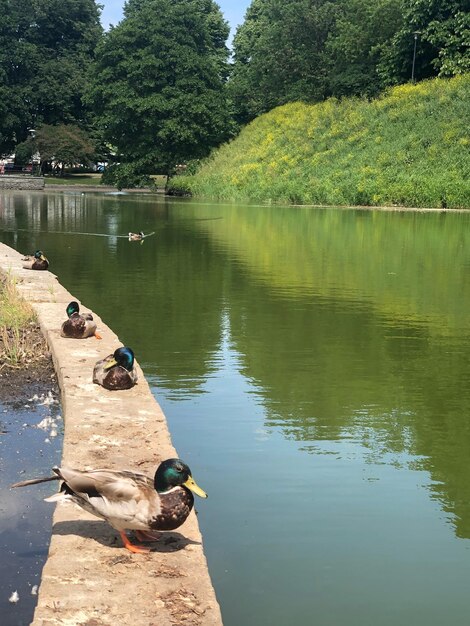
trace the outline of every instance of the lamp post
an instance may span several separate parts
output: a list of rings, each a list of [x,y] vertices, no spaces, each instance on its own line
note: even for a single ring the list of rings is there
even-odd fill
[[[413,56],[412,65],[411,82],[415,82],[415,77],[414,79],[415,71],[415,62],[416,58],[417,42],[419,31],[416,31],[413,33],[414,37],[414,45]]]

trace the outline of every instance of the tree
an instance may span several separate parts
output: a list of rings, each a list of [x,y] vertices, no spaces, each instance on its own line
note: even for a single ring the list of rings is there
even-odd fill
[[[402,0],[403,24],[391,39],[388,45],[383,47],[381,59],[378,65],[378,71],[384,84],[393,85],[410,80],[414,51],[414,43],[416,37],[415,79],[420,80],[436,76],[450,76],[463,73],[470,69],[470,17],[468,11],[468,0]]]
[[[402,26],[402,0],[340,0],[337,5],[337,13],[335,23],[329,35],[326,47],[330,66],[328,81],[331,95],[338,97],[351,95],[372,97],[377,95],[383,87],[377,68],[383,49],[387,47],[391,39]]]
[[[28,127],[37,128],[41,124],[75,123],[86,126],[87,115],[83,105],[82,98],[88,70],[97,43],[102,33],[99,17],[100,11],[95,0],[26,0],[19,2],[0,0],[0,10],[2,17],[0,21],[0,153],[12,152],[16,143],[24,141],[28,134]]]
[[[17,145],[17,150],[20,155],[30,155],[39,152],[42,172],[51,168],[49,164],[53,161],[57,171],[62,175],[65,167],[80,164],[88,164],[94,155],[94,146],[87,133],[75,125],[68,125],[60,124],[55,126],[49,125],[44,125],[37,130],[34,137],[30,137],[24,142]]]
[[[127,172],[146,173],[159,171],[169,174],[176,164],[207,155],[210,149],[227,138],[230,126],[229,113],[224,85],[228,69],[228,50],[225,44],[229,30],[218,7],[213,0],[130,0],[125,6],[124,19],[107,33],[98,49],[93,84],[88,98],[97,114],[106,140],[116,148],[116,158]]]
[[[19,3],[0,0],[0,10],[1,14],[0,27],[0,156],[13,152],[17,136],[26,139],[28,126],[31,122],[30,104],[35,95],[31,84],[34,76],[36,61],[36,48],[30,41],[31,24],[34,20],[33,2],[29,0]]]
[[[459,3],[460,6],[453,6],[443,20],[435,19],[429,23],[426,34],[427,38],[432,45],[439,49],[438,57],[433,60],[434,67],[438,70],[438,76],[450,76],[462,74],[470,71],[470,14],[468,11],[468,2],[465,2],[467,9],[465,12],[463,3]]]
[[[253,0],[247,12],[245,21],[238,29],[234,39],[234,64],[230,82],[230,93],[233,98],[238,120],[243,123],[274,107],[291,101],[300,100],[310,102],[321,101],[328,93],[328,59],[324,47],[335,19],[336,11],[334,3],[326,0]]]

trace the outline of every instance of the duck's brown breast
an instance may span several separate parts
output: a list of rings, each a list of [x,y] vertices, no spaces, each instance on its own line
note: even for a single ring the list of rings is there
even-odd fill
[[[193,507],[194,502],[194,498],[192,494],[188,489],[182,487],[161,496],[161,513],[152,520],[150,527],[153,530],[173,530],[182,525],[187,518]]]

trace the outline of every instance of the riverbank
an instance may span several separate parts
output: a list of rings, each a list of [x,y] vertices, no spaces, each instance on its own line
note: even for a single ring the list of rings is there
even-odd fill
[[[209,576],[197,522],[194,512],[177,532],[165,533],[149,555],[130,554],[123,549],[114,529],[74,506],[59,506],[54,513],[52,535],[48,559],[43,571],[37,607],[33,624],[90,624],[112,626],[128,623],[137,626],[178,624],[220,626],[221,616]],[[152,394],[138,365],[139,381],[137,386],[125,392],[109,392],[91,383],[91,374],[95,360],[112,352],[121,344],[117,336],[94,314],[102,340],[98,342],[93,338],[76,342],[60,337],[60,327],[65,315],[65,307],[74,297],[58,283],[54,275],[49,272],[36,272],[22,269],[21,254],[0,243],[0,269],[15,277],[19,293],[33,306],[52,355],[60,387],[65,427],[62,463],[74,467],[106,467],[138,470],[152,475],[161,459],[177,456],[170,439],[165,417]],[[192,467],[194,474],[197,480],[197,468]]]
[[[346,98],[339,101],[332,99],[318,104],[290,103],[262,115],[246,126],[236,138],[213,152],[192,176],[181,175],[169,180],[169,191],[176,194],[219,200],[300,205],[422,207],[461,209],[470,208],[470,183],[467,176],[470,163],[468,131],[466,125],[468,102],[470,98],[470,77],[464,75],[449,79],[437,79],[398,86],[373,101]]]
[[[42,392],[55,381],[55,372],[47,345],[31,306],[19,297],[14,280],[8,275],[0,272],[0,402],[19,404],[26,402],[29,397]]]
[[[86,185],[82,184],[60,185],[51,185],[46,182],[45,189],[46,191],[59,192],[63,191],[70,192],[81,192],[116,193],[131,193],[135,194],[139,193],[144,194],[164,194],[166,190],[158,188],[153,189],[147,188],[138,188],[124,189],[119,191],[116,187],[104,185]]]

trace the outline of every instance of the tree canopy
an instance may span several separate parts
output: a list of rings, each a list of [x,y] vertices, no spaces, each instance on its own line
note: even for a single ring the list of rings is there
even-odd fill
[[[130,166],[138,172],[169,171],[178,163],[207,155],[210,149],[227,138],[230,125],[230,113],[224,87],[228,69],[228,50],[225,44],[229,31],[218,6],[211,0],[129,0],[125,7],[124,19],[107,33],[98,49],[94,80],[89,96],[106,140],[115,147],[120,164]]]
[[[413,54],[414,40],[416,36],[417,47],[415,79],[421,80],[436,76],[453,76],[470,71],[470,17],[468,0],[401,0],[403,18],[388,46],[383,52],[382,59],[378,65],[378,71],[382,78],[384,85],[395,85],[409,80]]]
[[[235,36],[232,66],[228,62],[228,27],[215,0],[127,0],[122,21],[104,34],[100,24],[100,5],[94,0],[0,0],[0,155],[10,154],[27,139],[30,129],[40,130],[42,126],[70,126],[84,129],[101,147],[101,153],[114,156],[116,166],[108,170],[109,181],[126,185],[150,173],[171,172],[175,165],[204,157],[211,149],[232,136],[240,125],[277,106],[293,101],[318,102],[330,97],[374,97],[390,86],[415,81],[437,76],[447,77],[470,72],[470,25],[469,0],[253,0]]]
[[[73,123],[84,124],[86,116],[82,99],[88,69],[93,58],[94,50],[103,32],[99,20],[100,11],[95,0],[26,0],[19,2],[0,0],[0,124],[0,153],[4,154],[13,150],[16,143],[24,141],[28,135],[28,127],[36,128],[42,124]]]
[[[53,169],[50,162],[54,162],[55,169],[62,174],[65,166],[72,166],[90,162],[95,153],[95,148],[87,133],[77,126],[70,124],[60,124],[56,125],[44,125],[25,141],[16,146],[15,159],[25,165],[35,154],[39,155],[42,171]]]
[[[244,23],[238,29],[234,39],[234,64],[230,88],[240,122],[246,121],[278,105],[301,99],[320,100],[326,95],[328,79],[327,72],[328,66],[325,50],[325,44],[334,20],[335,8],[334,3],[327,0],[253,0],[247,12]]]

